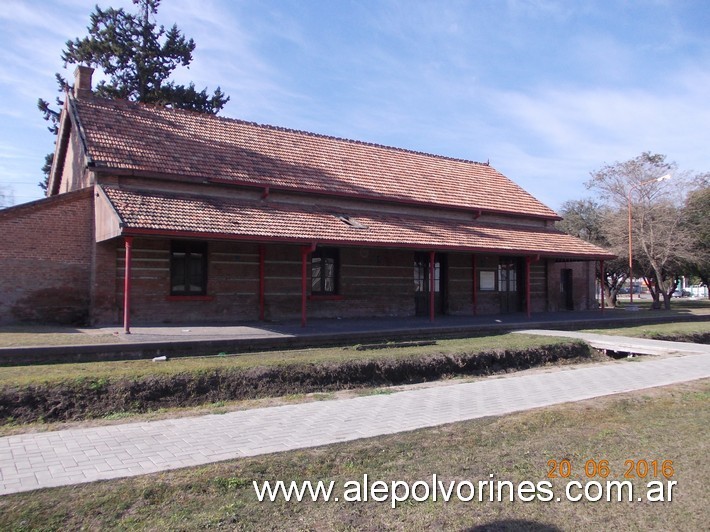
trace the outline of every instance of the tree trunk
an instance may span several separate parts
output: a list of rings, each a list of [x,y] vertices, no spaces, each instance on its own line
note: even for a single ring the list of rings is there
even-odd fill
[[[708,298],[710,301],[710,277],[706,275],[701,274],[700,277],[701,282],[701,286],[703,285],[708,288],[707,295],[708,293]]]
[[[651,291],[651,293],[653,300],[651,306],[651,310],[660,310],[661,308],[660,296],[658,292],[656,291]]]
[[[655,295],[652,309],[661,309],[660,298],[661,294],[663,297],[663,309],[667,310],[671,310],[671,298],[677,284],[677,279],[664,279],[661,268],[651,261],[651,266],[653,270],[655,279]]]
[[[660,295],[660,291],[657,284],[648,283],[647,285],[650,294],[652,298],[652,303],[650,309],[653,310],[658,310],[661,308]]]
[[[671,300],[672,296],[664,291],[662,291],[664,307],[665,310],[670,310],[671,308]]]

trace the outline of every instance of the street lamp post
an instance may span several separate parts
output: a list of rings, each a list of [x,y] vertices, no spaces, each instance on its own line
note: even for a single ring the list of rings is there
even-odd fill
[[[630,299],[630,304],[633,304],[633,292],[634,288],[633,283],[632,246],[632,192],[634,189],[650,183],[663,181],[671,178],[670,173],[657,178],[651,179],[633,184],[629,189],[627,194],[628,210],[628,239],[629,271],[630,287],[629,291]]]

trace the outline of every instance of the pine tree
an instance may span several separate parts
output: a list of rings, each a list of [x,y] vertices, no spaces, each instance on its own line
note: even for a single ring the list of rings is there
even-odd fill
[[[153,22],[161,0],[132,0],[139,10],[135,14],[111,8],[102,11],[97,5],[90,17],[87,37],[67,41],[61,56],[65,68],[70,64],[82,64],[101,69],[108,79],[99,83],[94,92],[99,96],[106,98],[117,98],[213,114],[217,114],[230,99],[218,87],[211,96],[206,89],[198,91],[192,82],[188,85],[178,85],[168,79],[177,67],[190,65],[195,45],[194,39],[187,39],[175,25],[168,29]],[[47,128],[56,135],[58,131],[59,112],[53,109],[48,102],[40,98],[37,107],[51,125]],[[53,154],[48,154],[43,167],[46,179],[38,184],[46,191]],[[61,94],[68,88],[68,82],[59,74],[55,74]],[[57,98],[56,104],[61,108],[63,102]]]

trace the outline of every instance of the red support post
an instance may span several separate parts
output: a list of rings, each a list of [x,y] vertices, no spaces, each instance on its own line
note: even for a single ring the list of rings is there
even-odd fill
[[[429,254],[429,279],[430,283],[429,297],[430,317],[430,321],[433,322],[435,321],[435,277],[434,279],[435,271],[435,252],[431,251]]]
[[[307,247],[303,246],[301,250],[302,260],[302,271],[301,300],[301,327],[306,327],[307,321],[307,260],[309,251]]]
[[[526,256],[525,261],[525,287],[526,303],[526,307],[527,317],[531,319],[531,289],[530,285],[531,269],[531,262],[532,258],[530,256]]]
[[[124,315],[123,319],[124,325],[124,334],[130,334],[130,306],[131,300],[130,296],[131,288],[131,275],[132,253],[132,249],[133,237],[127,236],[124,238],[125,242],[125,253],[124,276]]]
[[[264,322],[265,318],[265,245],[260,243],[259,248],[259,320]]]
[[[633,306],[633,261],[632,254],[633,250],[632,245],[632,210],[631,193],[635,185],[632,185],[627,194],[628,206],[628,255],[629,277],[629,284],[630,288],[629,292],[630,300],[630,306]]]
[[[477,258],[475,254],[472,257],[472,301],[473,315],[476,316],[477,314],[477,292],[478,288],[477,283]]]
[[[605,280],[604,261],[600,259],[600,296],[601,312],[603,313],[605,309],[604,278]]]

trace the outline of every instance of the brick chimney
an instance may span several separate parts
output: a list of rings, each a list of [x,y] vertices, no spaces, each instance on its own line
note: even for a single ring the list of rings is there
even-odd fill
[[[93,68],[87,66],[79,65],[74,71],[75,81],[73,91],[74,96],[78,98],[85,98],[91,95]]]

